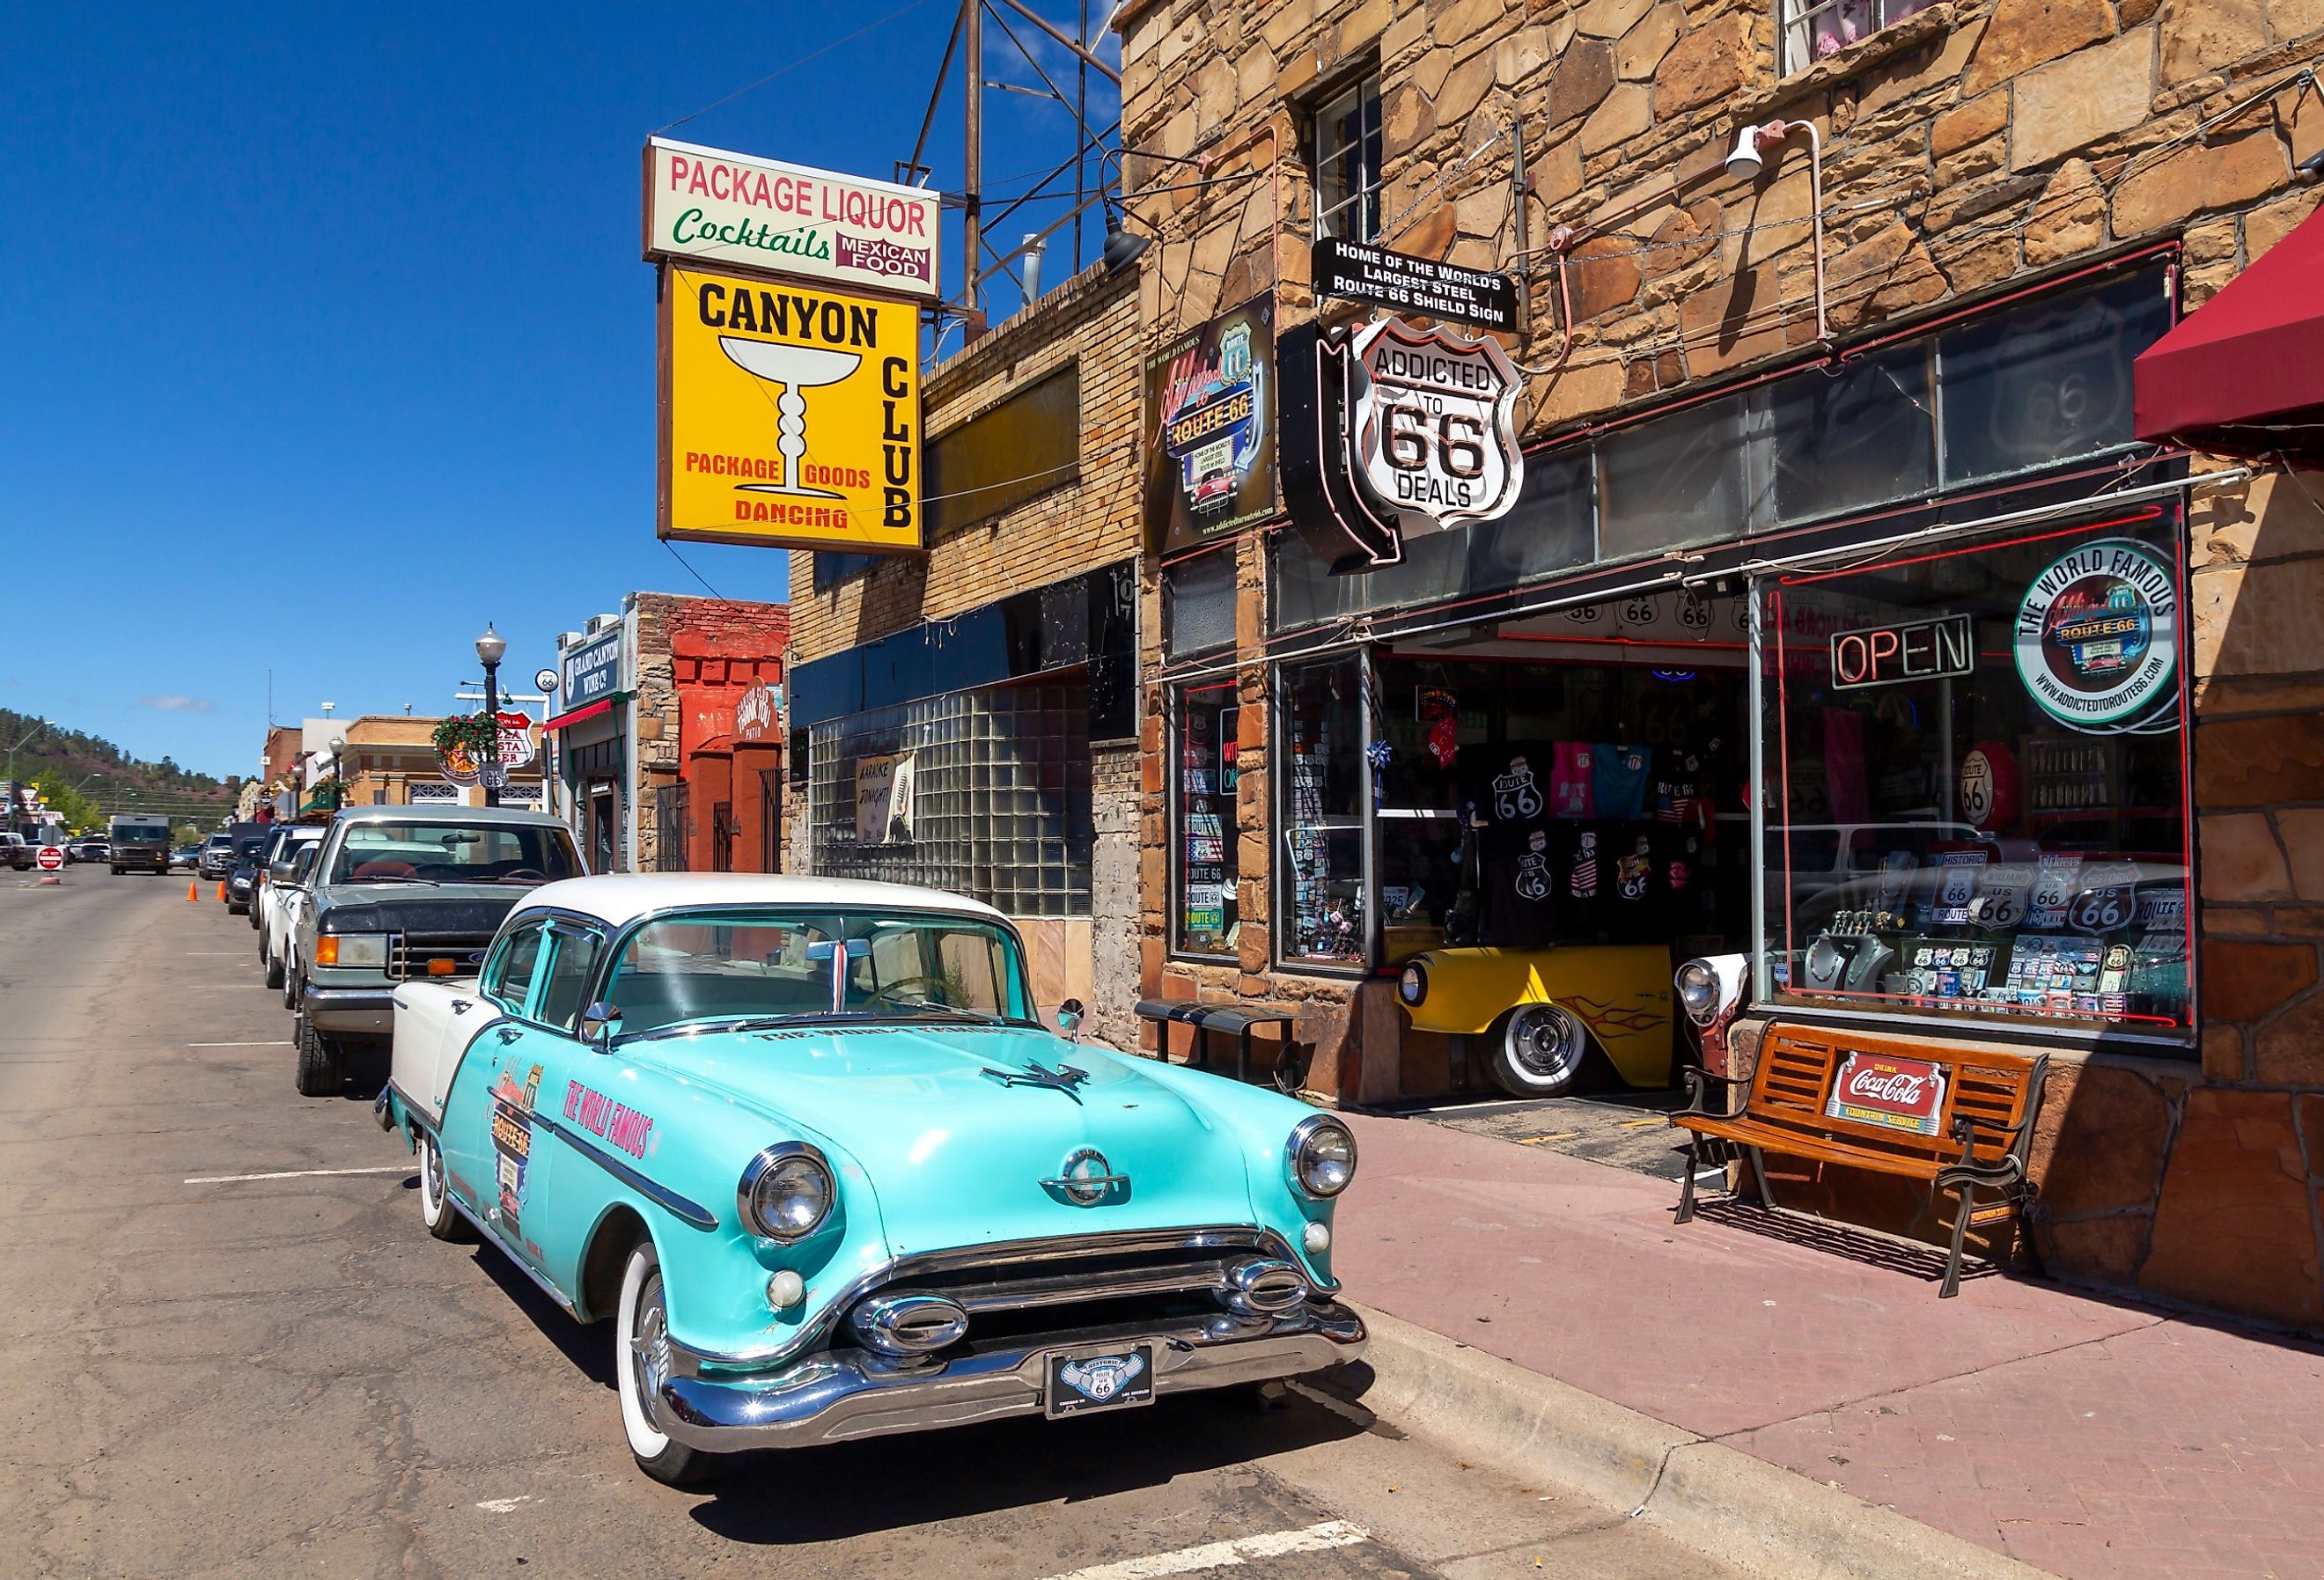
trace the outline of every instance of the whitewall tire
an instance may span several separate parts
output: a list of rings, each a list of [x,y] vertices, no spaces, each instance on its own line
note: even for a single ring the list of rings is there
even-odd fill
[[[1572,1012],[1555,1003],[1523,1004],[1507,1014],[1489,1034],[1488,1067],[1496,1085],[1514,1096],[1546,1098],[1565,1095],[1580,1089],[1590,1064],[1591,1040],[1586,1025]]]
[[[434,1238],[447,1243],[462,1243],[475,1240],[475,1231],[449,1200],[442,1154],[433,1133],[422,1130],[419,1138],[420,1203],[424,1224]]]
[[[671,1358],[663,1284],[657,1252],[650,1240],[641,1240],[632,1249],[624,1268],[614,1326],[616,1385],[625,1437],[639,1467],[653,1479],[676,1487],[697,1483],[712,1470],[715,1457],[676,1442],[659,1428],[659,1388],[669,1373]]]

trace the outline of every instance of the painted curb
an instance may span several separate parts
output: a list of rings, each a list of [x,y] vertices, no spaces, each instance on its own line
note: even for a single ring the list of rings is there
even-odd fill
[[[1370,1333],[1365,1358],[1376,1375],[1361,1403],[1397,1426],[1524,1480],[1559,1483],[1628,1511],[1689,1547],[1749,1573],[1795,1580],[2042,1580],[2044,1572],[1784,1468],[1686,1431],[1369,1307],[1358,1307]]]

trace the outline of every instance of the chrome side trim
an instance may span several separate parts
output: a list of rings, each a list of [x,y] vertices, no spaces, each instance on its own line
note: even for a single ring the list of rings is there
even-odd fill
[[[1151,1345],[1157,1396],[1300,1375],[1360,1357],[1368,1339],[1361,1321],[1350,1308],[1321,1303],[1271,1319],[1217,1316],[1204,1321],[1095,1329],[975,1352],[957,1359],[899,1365],[869,1355],[830,1354],[807,1357],[779,1375],[727,1381],[674,1374],[661,1387],[658,1425],[675,1440],[715,1453],[764,1446],[793,1446],[949,1427],[1043,1410],[1049,1356],[1060,1353],[1118,1353],[1133,1343]]]
[[[707,1232],[718,1229],[720,1220],[706,1208],[654,1181],[595,1145],[592,1140],[573,1131],[536,1109],[530,1116],[531,1123],[565,1142],[610,1173],[693,1227]]]

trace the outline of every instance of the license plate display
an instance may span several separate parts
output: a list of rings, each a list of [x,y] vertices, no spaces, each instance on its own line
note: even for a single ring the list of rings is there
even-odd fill
[[[1046,1414],[1050,1419],[1094,1410],[1132,1407],[1150,1403],[1154,1397],[1154,1367],[1151,1345],[1136,1344],[1111,1351],[1093,1353],[1051,1353],[1047,1362]]]

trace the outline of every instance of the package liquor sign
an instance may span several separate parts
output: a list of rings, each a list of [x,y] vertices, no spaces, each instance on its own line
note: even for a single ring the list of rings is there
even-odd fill
[[[873,553],[917,553],[922,548],[918,310],[912,305],[670,265],[664,272],[660,320],[661,417],[658,528],[660,537]]]
[[[1850,1050],[1839,1067],[1825,1110],[1826,1116],[1930,1135],[1939,1134],[1945,1079],[1944,1067],[1926,1061]]]
[[[937,298],[940,193],[656,138],[645,145],[644,252],[646,258],[691,259],[931,300]]]
[[[1146,411],[1149,430],[1144,509],[1154,541],[1164,553],[1221,539],[1275,512],[1276,486],[1272,377],[1275,355],[1272,300],[1262,297],[1221,315],[1176,339],[1148,358],[1145,373]]]
[[[1516,371],[1496,341],[1462,337],[1440,328],[1423,331],[1391,317],[1363,328],[1350,343],[1351,448],[1360,477],[1380,504],[1395,512],[1406,536],[1498,518],[1515,504],[1523,480],[1512,416],[1519,385]]]

